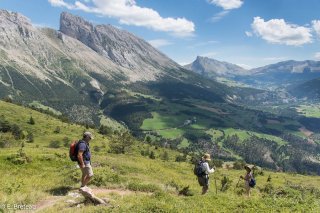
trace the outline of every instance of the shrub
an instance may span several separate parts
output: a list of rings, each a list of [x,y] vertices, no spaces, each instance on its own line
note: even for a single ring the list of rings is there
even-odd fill
[[[34,142],[34,137],[32,132],[28,132],[27,137],[26,135],[26,140],[29,144],[30,143]]]
[[[267,183],[261,191],[264,193],[271,195],[273,193],[274,189],[274,188],[273,184],[269,183]]]
[[[103,135],[107,135],[112,133],[112,129],[109,127],[102,125],[101,125],[99,129],[99,133]]]
[[[221,168],[223,164],[223,161],[219,159],[213,159],[212,162],[213,165],[218,168]]]
[[[11,131],[13,135],[16,140],[23,139],[24,137],[23,131],[21,129],[18,125],[14,124],[13,124],[11,128]]]
[[[8,140],[0,138],[0,148],[6,148],[10,147],[10,142]]]
[[[54,131],[55,134],[57,134],[61,132],[61,130],[59,126],[57,126]]]
[[[49,148],[60,148],[61,144],[61,142],[59,141],[51,141],[49,145]]]
[[[65,147],[69,147],[70,145],[70,139],[68,137],[64,137],[62,141],[63,141],[64,148]]]
[[[32,125],[36,124],[35,123],[35,122],[32,116],[31,116],[28,123]]]
[[[244,161],[235,161],[233,165],[233,168],[237,170],[241,170],[244,169],[245,164],[246,165]]]
[[[124,132],[119,135],[114,135],[111,140],[110,143],[110,151],[111,153],[120,154],[124,154],[129,151],[134,143],[134,139],[132,135],[128,132]]]
[[[189,188],[189,186],[185,187],[181,190],[179,191],[179,195],[188,196],[193,196],[194,195],[194,191],[193,193]]]
[[[155,152],[151,151],[149,157],[151,159],[155,159],[156,158],[154,153]]]
[[[185,162],[186,160],[186,155],[180,155],[176,156],[176,157],[175,161],[178,162]]]
[[[0,117],[0,132],[7,132],[11,131],[11,127],[9,123],[2,114]]]
[[[222,192],[227,191],[230,187],[232,182],[225,174],[221,181],[221,190]]]
[[[169,156],[167,151],[166,151],[161,155],[161,159],[165,161],[168,161],[169,160]]]
[[[101,148],[98,146],[94,146],[94,151],[96,152],[100,152]]]

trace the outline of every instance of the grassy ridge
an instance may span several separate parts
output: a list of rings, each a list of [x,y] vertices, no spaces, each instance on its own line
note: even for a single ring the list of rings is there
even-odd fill
[[[251,200],[240,193],[244,190],[236,185],[240,176],[245,172],[241,170],[231,170],[220,168],[210,177],[210,192],[204,196],[200,195],[201,190],[192,171],[193,165],[186,162],[174,162],[175,156],[180,153],[174,151],[136,142],[127,154],[112,154],[108,152],[112,135],[103,137],[91,129],[95,134],[91,147],[99,146],[99,149],[92,149],[93,155],[94,178],[91,183],[92,188],[126,189],[137,193],[121,196],[116,193],[107,195],[102,193],[98,196],[111,198],[112,207],[84,206],[77,208],[66,202],[70,197],[66,196],[64,200],[60,201],[55,205],[42,211],[45,212],[93,212],[98,211],[103,212],[107,211],[118,212],[198,212],[202,211],[217,212],[251,212],[255,211],[266,212],[274,211],[289,212],[320,212],[319,200],[320,196],[320,177],[281,173],[266,171],[257,177],[257,187],[253,189]],[[66,136],[71,140],[78,138],[84,130],[83,126],[67,124],[56,119],[29,109],[0,101],[0,115],[4,115],[9,122],[19,124],[24,131],[30,131],[34,133],[34,143],[27,143],[22,139],[8,148],[0,148],[0,181],[3,187],[0,188],[0,203],[35,204],[47,197],[58,195],[66,195],[75,188],[79,187],[80,170],[67,158],[68,147],[50,148],[50,141],[55,140],[63,141]],[[32,161],[19,165],[11,161],[10,157],[15,155],[20,150],[22,141],[24,144],[23,151]],[[230,186],[225,192],[220,191],[221,181],[225,175],[230,181]],[[195,195],[188,197],[178,195],[178,191],[189,185],[190,192]],[[141,150],[154,151],[156,159],[152,160],[148,157],[144,157],[140,155]],[[169,160],[160,160],[163,152],[168,152]],[[28,123],[31,115],[35,121],[34,126]],[[59,133],[53,133],[58,125],[62,128]],[[218,194],[214,190],[217,182]],[[76,198],[76,201],[80,201],[84,198]],[[270,175],[271,181],[266,181]]]

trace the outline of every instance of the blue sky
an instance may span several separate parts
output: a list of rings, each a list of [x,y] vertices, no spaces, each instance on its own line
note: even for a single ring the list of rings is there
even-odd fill
[[[44,26],[59,29],[59,16],[62,11],[66,11],[82,17],[96,24],[111,24],[135,34],[149,42],[175,61],[181,64],[191,63],[198,55],[237,64],[246,68],[252,68],[286,60],[320,60],[320,0],[315,0],[0,0],[0,8],[21,13],[31,19],[32,23],[38,26]]]

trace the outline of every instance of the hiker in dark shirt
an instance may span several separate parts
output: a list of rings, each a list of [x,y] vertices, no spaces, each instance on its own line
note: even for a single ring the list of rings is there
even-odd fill
[[[93,172],[91,164],[91,155],[89,147],[89,143],[93,138],[92,133],[88,132],[84,132],[82,140],[79,141],[78,150],[78,156],[77,154],[78,159],[78,163],[80,168],[82,172],[81,184],[81,188],[86,187],[86,186],[90,180],[93,175]]]

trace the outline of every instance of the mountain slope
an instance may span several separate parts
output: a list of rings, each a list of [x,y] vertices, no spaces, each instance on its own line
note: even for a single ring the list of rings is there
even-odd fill
[[[186,69],[193,70],[193,71],[202,75],[206,77],[212,78],[221,77],[232,78],[239,75],[243,75],[247,73],[247,70],[246,70],[241,67],[237,65],[225,62],[222,62],[211,58],[198,56],[195,61],[190,64],[184,66]]]
[[[316,78],[316,79],[311,80],[298,85],[290,88],[289,91],[294,95],[300,98],[307,98],[310,100],[315,100],[319,101],[320,99],[320,78]]]
[[[251,74],[250,76],[240,77],[239,80],[249,83],[253,85],[257,85],[263,87],[267,87],[271,86],[278,87],[286,87],[292,85],[296,85],[312,79],[320,77],[320,62],[314,61],[296,61],[290,60],[292,61],[285,61],[281,62],[250,70]]]
[[[80,17],[64,12],[61,14],[60,23],[60,31],[65,34],[80,41],[101,55],[111,60],[118,65],[126,68],[132,71],[127,75],[133,80],[155,80],[158,75],[164,75],[163,70],[167,68],[176,69],[180,67],[179,65],[154,48],[150,44],[126,31],[114,27],[110,25],[99,25],[95,26]]]

